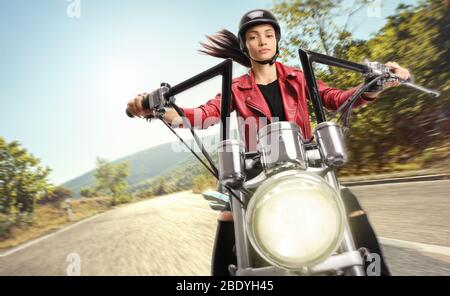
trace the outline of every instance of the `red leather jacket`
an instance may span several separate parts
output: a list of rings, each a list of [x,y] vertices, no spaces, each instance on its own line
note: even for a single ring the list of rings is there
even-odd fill
[[[272,121],[271,113],[268,105],[263,95],[255,82],[253,71],[251,69],[248,73],[232,80],[232,94],[231,111],[237,111],[238,118],[245,120],[249,123],[242,129],[242,124],[239,124],[240,131],[245,138],[247,151],[252,151],[256,150],[256,140],[257,130],[263,126],[265,122],[260,122],[261,119]],[[303,72],[299,69],[287,66],[279,62],[276,62],[277,75],[283,103],[286,120],[297,124],[301,129],[305,139],[312,139],[309,114],[307,104],[307,88]],[[220,114],[221,96],[220,92],[215,98],[196,108],[182,108],[186,117],[194,128],[204,129],[216,123],[220,122]],[[323,105],[328,109],[335,110],[349,98],[355,92],[356,87],[345,91],[327,86],[325,82],[317,81],[319,92],[323,101]],[[356,107],[366,104],[368,101],[360,97],[355,104]]]

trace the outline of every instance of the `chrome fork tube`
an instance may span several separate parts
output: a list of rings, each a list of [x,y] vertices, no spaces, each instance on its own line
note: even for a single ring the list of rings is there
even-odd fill
[[[235,232],[235,236],[236,252],[238,269],[242,269],[251,267],[252,258],[251,257],[251,248],[249,240],[246,233],[245,210],[240,202],[234,198],[232,198],[232,211],[234,222]],[[240,199],[244,201],[244,204],[248,204],[248,198],[243,195],[240,191],[233,190]]]
[[[357,250],[351,233],[350,227],[348,223],[347,214],[345,216],[344,235],[343,240],[340,247],[341,252],[349,252]],[[326,178],[329,183],[336,189],[342,199],[340,192],[340,186],[335,172],[336,171],[332,170],[327,173]],[[366,276],[363,266],[351,266],[350,269],[351,274],[355,276]]]

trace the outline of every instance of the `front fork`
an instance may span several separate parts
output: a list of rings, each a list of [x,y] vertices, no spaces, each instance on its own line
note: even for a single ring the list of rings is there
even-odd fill
[[[248,238],[246,230],[245,215],[245,210],[240,202],[234,198],[232,198],[231,201],[232,212],[234,221],[235,233],[236,254],[237,258],[237,269],[239,270],[247,268],[250,268],[253,261],[250,242]],[[249,197],[244,196],[239,190],[239,192],[235,192],[244,203],[244,204],[248,204]]]
[[[341,253],[348,252],[356,251],[357,250],[350,228],[347,217],[347,212],[346,215],[346,219],[344,219],[344,236],[339,250]],[[339,196],[342,200],[340,185],[337,178],[335,170],[330,170],[325,177],[327,180],[335,189],[339,194]],[[357,276],[365,276],[366,274],[364,270],[363,266],[356,265],[349,268],[350,275]]]
[[[211,202],[209,204],[212,209],[217,210],[225,210],[229,204],[230,206],[233,217],[235,237],[235,243],[237,262],[237,266],[234,266],[235,270],[229,271],[233,276],[238,269],[251,268],[253,260],[252,255],[252,248],[246,233],[245,210],[240,202],[234,198],[232,198],[229,194],[225,195],[227,193],[220,182],[218,182],[216,192],[204,192],[203,197]],[[250,197],[243,194],[238,190],[232,190],[244,204],[248,204]]]

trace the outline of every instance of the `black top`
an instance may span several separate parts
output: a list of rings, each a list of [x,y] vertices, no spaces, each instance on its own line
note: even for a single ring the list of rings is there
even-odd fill
[[[273,118],[273,122],[277,121],[275,117],[278,117],[278,121],[286,121],[284,111],[282,100],[281,92],[279,87],[278,80],[273,81],[273,82],[266,85],[257,84],[259,88],[264,96],[268,104]]]

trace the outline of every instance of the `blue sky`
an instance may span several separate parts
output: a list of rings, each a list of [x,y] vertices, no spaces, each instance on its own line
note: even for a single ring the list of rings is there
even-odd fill
[[[176,138],[159,121],[149,124],[142,120],[127,118],[124,114],[126,102],[138,93],[154,89],[163,81],[175,84],[220,62],[221,61],[198,53],[199,42],[205,40],[205,34],[212,34],[225,27],[235,33],[242,14],[254,8],[270,8],[272,1],[261,0],[219,1],[194,0],[188,1],[160,1],[80,0],[80,17],[70,18],[66,12],[71,0],[45,0],[39,1],[17,0],[0,0],[0,135],[8,141],[17,140],[46,165],[54,169],[49,179],[56,184],[69,180],[93,168],[97,155],[112,160]],[[392,14],[398,3],[411,1],[381,1],[381,17],[368,17],[365,10],[354,17],[354,23],[358,24],[355,33],[358,38],[367,38],[385,23],[385,17]],[[216,79],[176,97],[180,106],[197,106],[211,98],[220,91],[220,80]],[[240,75],[244,69],[237,68],[234,76]],[[201,135],[218,131],[211,129]],[[182,131],[181,135],[188,136],[187,131]]]

